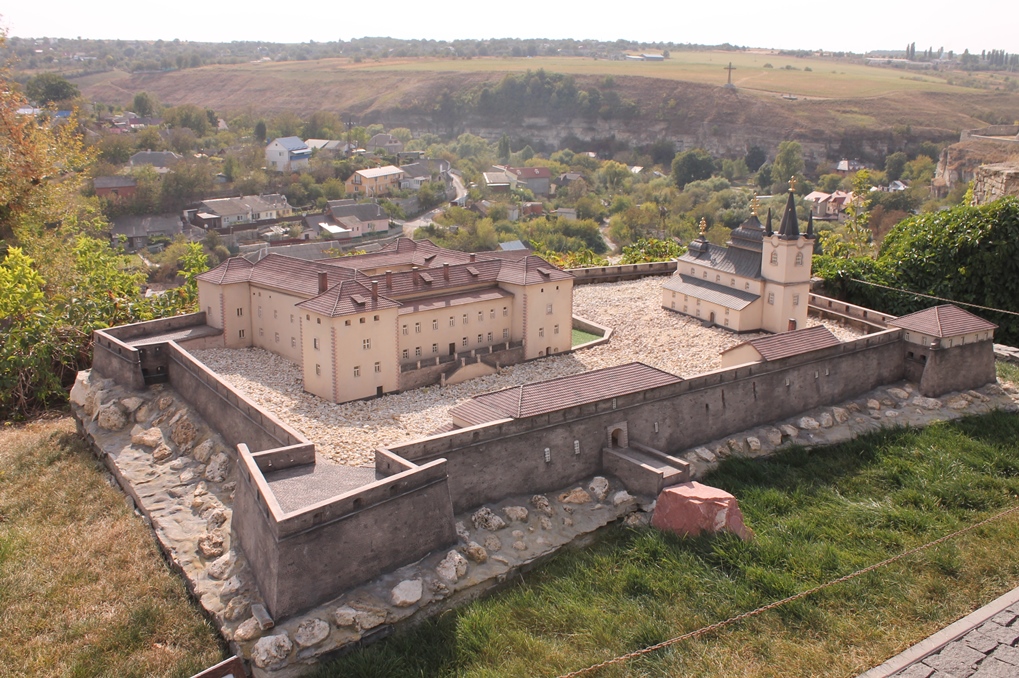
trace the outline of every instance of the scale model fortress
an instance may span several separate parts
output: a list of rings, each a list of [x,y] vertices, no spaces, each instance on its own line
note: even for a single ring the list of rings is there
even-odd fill
[[[502,366],[571,350],[573,276],[524,251],[470,254],[440,248],[432,243],[401,238],[379,252],[327,260],[309,261],[271,254],[255,263],[237,256],[198,277],[200,306],[210,327],[222,331],[222,345],[228,348],[259,347],[281,356],[302,367],[305,391],[337,403],[379,396],[436,383],[452,383],[494,372]]]

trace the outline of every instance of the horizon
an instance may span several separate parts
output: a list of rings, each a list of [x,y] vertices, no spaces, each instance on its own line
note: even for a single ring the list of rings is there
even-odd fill
[[[819,50],[863,54],[875,51],[900,51],[913,42],[920,51],[930,48],[956,52],[1002,49],[1010,53],[1019,52],[1019,36],[1007,21],[967,20],[949,0],[933,0],[920,12],[900,5],[882,6],[883,19],[867,12],[819,13],[807,5],[788,11],[767,11],[749,0],[735,0],[724,5],[682,8],[657,0],[644,5],[644,11],[609,14],[595,11],[578,14],[572,7],[542,6],[540,17],[526,17],[522,9],[508,19],[519,24],[500,37],[484,37],[487,27],[508,25],[505,9],[485,6],[470,9],[471,20],[455,20],[460,17],[420,11],[420,5],[403,0],[387,3],[387,17],[348,22],[348,15],[333,13],[305,0],[289,5],[289,16],[313,17],[290,21],[264,20],[272,8],[267,2],[253,2],[242,8],[210,5],[194,0],[179,0],[172,12],[163,13],[156,22],[148,16],[103,14],[82,3],[59,0],[52,4],[24,3],[0,13],[0,24],[10,37],[142,41],[170,41],[218,43],[241,42],[267,42],[280,44],[323,43],[364,39],[355,34],[377,32],[363,37],[444,41],[513,39],[528,40],[567,40],[612,42],[620,39],[640,43],[666,43],[714,46],[726,44],[751,49]],[[835,24],[839,29],[822,32],[813,29],[817,24],[826,27]],[[379,27],[378,31],[359,30],[368,24]],[[661,15],[661,20],[649,21],[651,14]],[[961,19],[946,22],[946,16]]]

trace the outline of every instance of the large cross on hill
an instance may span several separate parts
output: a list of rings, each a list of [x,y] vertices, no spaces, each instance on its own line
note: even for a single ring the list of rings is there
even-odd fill
[[[730,88],[734,88],[734,85],[732,84],[731,77],[732,72],[735,68],[730,61],[728,66],[722,68],[728,71],[728,76],[727,83],[724,87]]]

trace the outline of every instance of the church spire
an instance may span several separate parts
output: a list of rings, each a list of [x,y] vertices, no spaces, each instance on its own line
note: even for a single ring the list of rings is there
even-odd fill
[[[772,211],[770,207],[769,207],[767,215],[766,225],[765,228],[765,232],[767,236],[773,235],[772,216]]]
[[[808,213],[808,222],[805,237],[809,239],[815,239],[812,211],[808,212]]]
[[[780,239],[794,240],[799,238],[800,234],[796,212],[795,203],[795,176],[790,181],[790,186],[785,211],[782,220],[779,232]]]

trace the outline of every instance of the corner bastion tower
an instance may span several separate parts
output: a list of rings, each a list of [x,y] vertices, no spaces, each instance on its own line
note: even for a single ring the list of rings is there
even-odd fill
[[[786,206],[778,232],[774,232],[770,210],[764,226],[759,222],[756,197],[751,216],[733,231],[727,246],[721,247],[706,241],[707,223],[702,219],[700,236],[690,243],[688,252],[677,259],[677,272],[663,286],[663,307],[737,332],[767,331],[777,333],[805,327],[814,238],[812,217],[808,217],[806,232],[801,234],[795,208],[794,184],[791,180]]]

